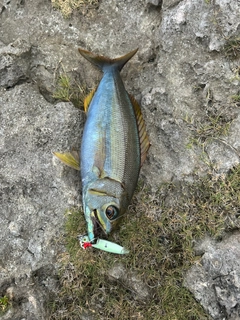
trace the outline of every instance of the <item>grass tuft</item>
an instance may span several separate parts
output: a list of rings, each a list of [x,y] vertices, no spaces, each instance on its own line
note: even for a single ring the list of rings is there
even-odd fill
[[[231,97],[234,102],[240,102],[240,94],[236,94],[238,95],[234,95]]]
[[[224,110],[214,110],[214,108],[211,108],[203,120],[195,120],[194,118],[190,118],[186,115],[183,120],[187,123],[192,133],[192,135],[187,145],[187,148],[190,149],[194,146],[200,147],[205,154],[205,149],[207,145],[213,141],[218,139],[222,140],[223,137],[227,136],[234,116],[232,115],[229,116]]]
[[[224,47],[223,50],[225,54],[228,58],[232,60],[237,59],[240,57],[240,37],[238,36],[236,37],[231,37],[228,39],[227,39]]]
[[[210,174],[194,183],[164,184],[153,195],[149,186],[140,183],[128,212],[122,221],[120,229],[111,235],[110,239],[130,249],[130,255],[120,256],[92,249],[84,250],[80,248],[76,235],[86,233],[86,228],[83,214],[77,210],[69,210],[66,216],[66,245],[67,251],[60,256],[61,270],[59,277],[61,288],[54,301],[54,307],[51,311],[50,319],[79,319],[80,315],[86,315],[90,319],[127,319],[198,320],[209,319],[202,308],[187,289],[183,287],[183,275],[195,261],[199,261],[200,257],[195,257],[194,242],[208,235],[219,241],[226,232],[239,228],[240,174],[240,165],[223,175],[217,177]],[[149,293],[147,298],[139,298],[137,290],[132,284],[133,274],[146,288]],[[108,271],[120,264],[125,272],[124,277],[111,279]]]
[[[83,10],[87,7],[88,8],[97,8],[99,3],[99,1],[97,0],[51,0],[52,4],[53,7],[61,11],[61,12],[64,17],[65,18],[69,18],[72,14],[74,11],[78,11]]]
[[[72,102],[75,107],[83,110],[84,100],[87,94],[88,90],[87,91],[87,86],[80,83],[69,76],[64,72],[64,73],[60,74],[57,80],[55,92],[54,91],[53,98],[54,98],[58,100],[68,102]]]
[[[0,316],[6,313],[9,308],[11,304],[9,298],[5,295],[1,297],[0,298]]]

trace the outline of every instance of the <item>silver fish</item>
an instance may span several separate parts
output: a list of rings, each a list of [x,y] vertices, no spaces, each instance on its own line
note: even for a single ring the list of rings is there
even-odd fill
[[[126,211],[131,200],[137,184],[140,168],[145,158],[150,145],[140,107],[137,102],[126,90],[120,75],[121,70],[125,64],[137,51],[137,49],[119,58],[111,59],[97,55],[83,49],[79,49],[80,54],[103,71],[103,76],[97,88],[90,93],[86,98],[84,104],[84,108],[87,114],[87,119],[84,128],[80,155],[81,161],[81,175],[83,191],[82,198],[84,213],[87,224],[88,239],[92,242],[96,241],[103,230],[105,234],[109,234],[119,221]],[[63,155],[56,153],[54,154],[67,164],[78,169],[78,163],[76,157],[69,153]]]

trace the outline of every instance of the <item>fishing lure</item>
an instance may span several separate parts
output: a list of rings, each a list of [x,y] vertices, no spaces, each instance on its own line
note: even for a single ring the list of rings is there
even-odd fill
[[[108,241],[103,239],[97,239],[96,243],[90,242],[88,235],[83,235],[78,237],[80,244],[83,249],[88,249],[86,248],[91,247],[105,251],[117,254],[126,254],[130,252],[125,248],[113,242]]]

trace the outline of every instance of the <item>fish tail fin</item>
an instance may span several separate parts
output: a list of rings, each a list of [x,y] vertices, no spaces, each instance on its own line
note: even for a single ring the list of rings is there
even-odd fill
[[[130,52],[125,55],[118,58],[112,59],[99,55],[97,55],[89,51],[79,48],[79,52],[82,56],[93,64],[100,68],[103,72],[106,68],[111,67],[115,67],[120,71],[129,60],[134,56],[138,49],[138,48]]]

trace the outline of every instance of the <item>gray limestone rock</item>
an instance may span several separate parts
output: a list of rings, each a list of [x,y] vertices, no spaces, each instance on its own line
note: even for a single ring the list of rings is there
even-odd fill
[[[82,114],[69,103],[59,103],[54,106],[50,104],[37,92],[36,87],[30,84],[21,84],[8,91],[2,89],[0,94],[1,114],[0,156],[1,160],[0,174],[1,178],[0,192],[1,196],[1,208],[0,223],[1,227],[0,266],[0,291],[2,295],[11,292],[14,308],[10,310],[8,319],[13,319],[20,314],[28,319],[44,319],[44,300],[50,292],[56,289],[56,274],[54,262],[58,250],[55,241],[60,234],[64,219],[64,211],[67,207],[79,204],[80,193],[78,173],[63,167],[51,152],[65,150],[72,146],[79,146],[79,137],[81,132]]]
[[[28,77],[29,71],[29,59],[31,55],[31,47],[29,43],[22,39],[18,39],[11,43],[6,46],[0,45],[0,87],[10,88],[17,84],[18,84],[27,80],[29,76]]]
[[[239,306],[240,298],[240,249],[239,245],[240,241],[240,234],[236,233],[228,237],[221,242],[217,243],[212,243],[209,247],[208,242],[204,242],[201,249],[204,250],[200,264],[194,265],[187,273],[185,279],[185,285],[195,296],[200,302],[209,314],[215,319],[220,320],[229,319],[234,320],[238,319],[240,312]]]
[[[147,3],[151,5],[158,6],[160,6],[162,4],[162,0],[147,0]]]
[[[107,276],[108,276],[110,281],[118,281],[128,288],[132,293],[132,294],[136,300],[141,300],[146,301],[150,296],[149,288],[148,288],[146,284],[144,284],[143,279],[141,279],[140,275],[138,275],[134,272],[130,270],[126,270],[122,264],[115,264],[109,271],[108,269]]]
[[[119,56],[139,46],[138,53],[121,72],[126,87],[140,102],[152,145],[147,159],[141,171],[141,177],[156,190],[163,181],[192,180],[195,174],[205,174],[209,167],[201,160],[202,148],[198,146],[188,149],[187,145],[198,129],[196,124],[202,123],[215,111],[231,123],[227,137],[215,134],[206,142],[205,149],[208,159],[221,174],[239,162],[240,148],[239,138],[240,122],[239,104],[232,102],[232,96],[239,93],[239,59],[231,60],[226,57],[223,50],[229,38],[239,36],[240,14],[240,1],[220,0],[213,1],[185,0],[146,1],[142,0],[125,1],[105,0],[101,1],[98,9],[88,9],[74,13],[70,19],[64,19],[60,12],[52,7],[49,0],[24,1],[0,1],[0,175],[1,179],[0,190],[1,207],[0,224],[0,295],[7,293],[13,296],[13,307],[2,319],[46,319],[45,301],[48,295],[55,291],[57,285],[56,276],[57,270],[56,257],[59,250],[64,250],[55,243],[57,236],[61,234],[64,221],[64,212],[69,206],[81,206],[81,190],[78,173],[65,167],[52,155],[52,151],[65,151],[73,147],[79,148],[84,119],[83,112],[75,109],[71,103],[57,103],[52,97],[60,67],[68,74],[75,73],[90,87],[95,87],[100,76],[78,53],[77,48],[81,47],[111,57]],[[204,255],[201,265],[190,270],[186,284],[214,319],[237,318],[240,288],[238,281],[239,276],[238,263],[232,263],[238,258],[237,235],[223,242],[223,246],[214,244]],[[131,284],[141,291],[137,278]]]

